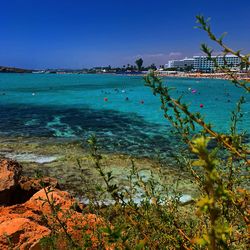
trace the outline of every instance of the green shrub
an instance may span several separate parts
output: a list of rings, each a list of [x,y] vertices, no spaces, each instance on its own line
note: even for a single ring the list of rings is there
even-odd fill
[[[102,249],[108,246],[114,249],[207,249],[215,250],[220,249],[248,249],[247,233],[250,218],[248,209],[249,193],[247,189],[250,159],[248,146],[244,141],[244,133],[238,131],[238,123],[242,118],[242,105],[244,105],[244,98],[240,97],[235,109],[232,113],[231,120],[231,125],[229,133],[223,133],[216,131],[212,125],[205,122],[200,113],[192,113],[180,97],[176,99],[171,96],[171,88],[163,84],[162,80],[152,71],[145,79],[146,85],[152,89],[154,95],[159,96],[164,117],[171,123],[180,137],[187,146],[181,154],[177,155],[177,163],[189,171],[194,183],[199,187],[199,196],[195,202],[190,202],[183,207],[179,199],[181,194],[176,191],[176,187],[170,187],[156,177],[156,173],[152,170],[148,177],[144,178],[141,171],[131,159],[131,171],[127,178],[126,185],[119,185],[112,172],[105,170],[105,161],[98,150],[96,138],[92,137],[88,140],[94,167],[102,177],[103,183],[98,186],[94,192],[91,188],[89,195],[89,204],[82,213],[95,213],[104,218],[104,226],[95,233],[100,242],[94,248],[86,235],[85,246],[79,246],[79,249]],[[231,53],[241,58],[245,65],[249,65],[249,55],[243,57],[239,51],[234,51],[225,45],[222,37],[218,38],[214,35],[208,22],[201,16],[196,16],[200,28],[207,32],[209,37],[222,47],[222,55]],[[232,72],[225,66],[221,70],[227,72],[236,86],[242,88],[249,94],[250,89],[248,83],[237,79],[237,74]],[[202,49],[207,55],[210,60],[214,60],[212,56],[212,50],[203,44]],[[76,247],[76,244],[65,228],[64,230],[70,246]],[[57,217],[53,201],[48,201],[52,209],[56,223],[61,224]],[[109,205],[100,204],[101,199],[107,199],[111,201]],[[80,159],[77,166],[81,169]],[[139,202],[135,199],[139,194]],[[210,141],[214,142],[208,147]]]

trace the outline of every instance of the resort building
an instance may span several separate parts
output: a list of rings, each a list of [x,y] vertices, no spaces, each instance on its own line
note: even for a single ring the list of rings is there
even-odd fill
[[[166,68],[175,68],[179,70],[184,69],[192,69],[195,71],[199,71],[210,72],[215,70],[217,66],[221,67],[225,66],[225,64],[230,68],[238,71],[241,64],[241,59],[238,57],[234,55],[227,55],[225,56],[212,56],[216,61],[216,65],[213,61],[209,60],[207,56],[193,56],[193,58],[185,58],[181,60],[170,60],[167,65],[166,63]]]
[[[214,56],[212,57],[216,60],[216,64],[220,67],[222,67],[226,65],[231,68],[239,68],[239,67],[241,63],[241,59],[238,57],[234,55],[227,55],[225,56]],[[213,71],[216,67],[215,63],[207,58],[207,56],[194,56],[194,69],[198,71]]]
[[[184,69],[188,67],[193,67],[194,65],[194,59],[192,58],[185,58],[181,60],[170,60],[166,66],[168,68],[173,68]]]

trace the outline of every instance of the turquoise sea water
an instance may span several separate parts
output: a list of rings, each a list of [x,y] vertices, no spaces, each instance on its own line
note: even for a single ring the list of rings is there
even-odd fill
[[[158,152],[171,153],[177,146],[172,129],[163,116],[160,106],[159,98],[154,96],[149,88],[144,86],[144,82],[141,76],[99,75],[90,75],[16,74],[0,74],[0,136],[24,136],[72,138],[85,140],[89,135],[95,133],[106,150],[111,151],[148,155]],[[186,101],[192,111],[199,111],[206,116],[206,120],[216,125],[216,129],[228,132],[230,124],[229,114],[235,107],[235,103],[241,95],[245,95],[246,101],[243,107],[244,118],[240,126],[250,134],[250,99],[242,90],[224,80],[206,79],[189,79],[167,78],[163,81],[169,86],[177,88],[172,93],[176,96],[183,94]],[[199,108],[202,103],[204,108]]]

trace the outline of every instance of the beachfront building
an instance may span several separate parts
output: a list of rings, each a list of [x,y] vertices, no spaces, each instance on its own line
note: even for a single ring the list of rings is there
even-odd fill
[[[188,70],[193,69],[194,71],[198,71],[209,72],[216,70],[216,66],[222,67],[225,66],[225,65],[233,70],[239,70],[241,63],[241,59],[238,57],[234,55],[227,55],[225,56],[212,56],[216,61],[217,66],[213,61],[209,60],[207,56],[195,56],[192,58],[185,58],[181,60],[170,60],[167,65],[166,63],[166,68],[174,68],[179,70],[186,69]]]
[[[215,63],[207,58],[207,56],[194,56],[194,69],[197,71],[213,71],[217,68],[216,67]],[[236,69],[239,69],[239,67],[241,63],[241,59],[238,57],[234,55],[228,55],[224,56],[211,56],[215,59],[218,66],[221,67],[225,66],[225,61],[226,61],[227,68],[228,67]]]
[[[194,65],[194,58],[183,58],[185,59],[177,60],[170,60],[167,65],[166,63],[166,68],[175,68],[179,69],[192,68]]]

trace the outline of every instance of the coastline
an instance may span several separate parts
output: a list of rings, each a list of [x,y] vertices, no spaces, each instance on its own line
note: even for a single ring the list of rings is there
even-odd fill
[[[229,80],[233,79],[226,73],[197,73],[179,72],[171,72],[167,73],[167,72],[156,71],[157,75],[160,77],[182,78],[199,79],[214,79]],[[243,81],[250,82],[250,72],[246,73],[235,73],[235,75],[238,79]],[[136,74],[130,73],[132,74],[125,74],[123,75],[132,76],[145,76],[148,74],[146,73]],[[118,74],[113,74],[116,75]]]
[[[159,71],[155,71],[158,76],[161,77],[182,78],[199,79],[213,79],[230,80],[232,79],[230,75],[227,74],[229,73],[201,73],[181,72],[177,72],[168,71],[170,72],[164,71],[165,72]],[[94,73],[81,73],[67,72],[47,73],[35,73],[30,71],[24,72],[1,72],[0,70],[0,74],[9,74],[7,73],[14,74],[43,74],[50,75],[48,74],[57,75],[112,75],[133,76],[145,76],[149,73],[141,72],[136,72],[138,73],[132,72],[116,73],[112,72],[108,72],[102,73],[103,72]],[[233,72],[232,71],[239,81],[240,80],[250,82],[250,72],[245,73]]]
[[[54,138],[22,137],[13,138],[4,137],[0,137],[0,154],[1,158],[7,157],[18,161],[23,167],[24,176],[34,177],[38,171],[43,175],[58,179],[61,187],[65,190],[69,192],[80,200],[85,198],[83,194],[90,190],[94,189],[96,185],[102,183],[102,179],[96,170],[93,165],[93,161],[87,148],[83,147],[80,140],[68,141]],[[162,184],[166,184],[171,186],[184,195],[197,196],[197,187],[190,182],[191,178],[188,173],[174,167],[167,163],[163,165],[162,162],[146,157],[138,157],[124,154],[114,153],[102,153],[104,171],[111,171],[115,178],[117,184],[126,186],[127,177],[130,173],[132,166],[132,160],[136,168],[140,170],[141,174],[146,178],[150,178],[152,172],[155,178]],[[84,184],[80,173],[84,173]],[[81,163],[81,169],[79,168],[78,161]],[[163,173],[164,179],[160,178]]]
[[[173,76],[173,77],[184,78],[192,78],[209,79],[218,79],[227,80],[231,80],[231,77],[226,73],[176,73],[178,74]],[[241,80],[245,81],[250,82],[250,74],[248,73],[237,73],[235,74],[238,79]],[[161,74],[161,73],[158,75],[162,76],[166,76],[170,77],[173,75],[165,74]]]

